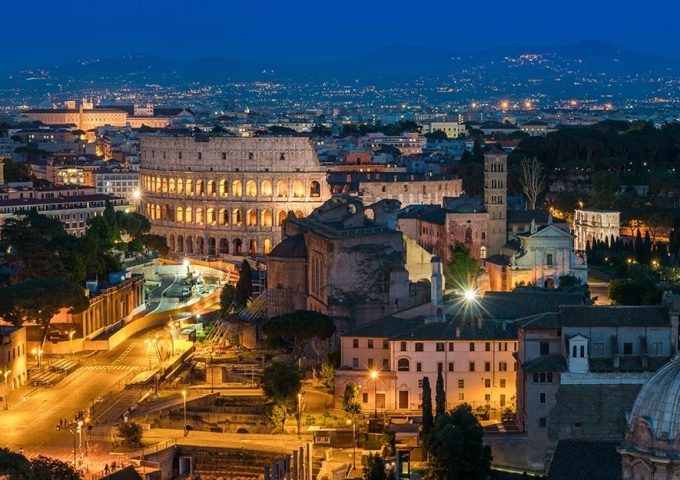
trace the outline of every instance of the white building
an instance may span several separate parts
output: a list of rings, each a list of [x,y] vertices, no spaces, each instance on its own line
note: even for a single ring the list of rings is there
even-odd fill
[[[539,227],[532,221],[530,231],[518,234],[516,239],[506,244],[502,249],[500,255],[493,255],[487,259],[485,267],[489,275],[490,287],[491,291],[509,291],[518,286],[531,285],[539,287],[554,288],[559,286],[559,277],[569,275],[578,278],[583,284],[587,283],[587,264],[585,258],[575,253],[573,243],[573,235],[552,224]]]
[[[0,382],[0,390],[2,399],[12,390],[16,389],[25,384],[27,380],[27,371],[26,332],[26,328],[6,325],[0,325]]]
[[[594,241],[610,241],[619,239],[620,221],[620,212],[616,211],[597,209],[576,209],[574,219],[575,251],[585,251],[588,244],[591,247]]]
[[[542,121],[532,121],[520,125],[520,130],[525,133],[531,136],[545,136],[549,133],[549,128],[547,123]]]
[[[105,194],[128,199],[133,200],[134,192],[140,192],[140,175],[139,171],[134,171],[127,169],[113,168],[111,169],[102,169],[94,173],[93,178],[96,192],[100,194]]]

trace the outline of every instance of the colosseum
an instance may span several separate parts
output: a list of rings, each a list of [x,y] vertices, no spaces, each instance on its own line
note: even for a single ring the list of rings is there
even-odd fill
[[[150,219],[153,233],[164,236],[172,253],[198,256],[235,255],[266,255],[281,239],[280,226],[289,213],[303,218],[331,196],[325,175],[309,139],[301,137],[265,137],[249,138],[214,136],[190,136],[148,135],[140,138],[142,191],[139,210]]]

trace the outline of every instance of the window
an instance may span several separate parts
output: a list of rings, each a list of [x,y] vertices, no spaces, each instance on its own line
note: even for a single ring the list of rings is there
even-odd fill
[[[499,383],[500,388],[506,388],[506,379],[501,379],[500,378]]]
[[[469,362],[469,371],[474,372],[475,370],[475,362]]]
[[[359,363],[358,358],[353,358],[352,361],[352,365],[353,369],[358,369],[359,367]]]
[[[402,341],[401,343],[400,341],[400,351],[407,351],[407,343]]]
[[[464,388],[464,379],[459,379],[458,382],[458,388]]]
[[[389,360],[387,359],[383,359],[382,368],[384,370],[389,370]]]
[[[547,422],[546,417],[540,417],[539,420],[539,427],[544,428],[546,427]]]
[[[601,357],[604,356],[604,344],[602,343],[594,343],[593,346],[593,356],[597,357]]]
[[[439,342],[437,343],[436,344],[436,351],[441,352],[443,352],[445,350],[443,342]]]
[[[423,381],[424,380],[420,379],[418,381],[418,388],[422,389]]]
[[[547,342],[540,342],[540,355],[548,355],[549,353],[549,343]]]
[[[454,344],[453,342],[449,342],[448,345],[448,351],[452,352],[453,350],[454,352]]]
[[[507,371],[507,362],[499,362],[499,371],[503,372],[506,371]]]
[[[367,359],[367,368],[370,370],[372,370],[374,365],[373,360],[374,359],[371,358]]]
[[[498,350],[501,351],[507,351],[508,343],[509,342],[499,342],[498,346]]]
[[[491,362],[485,362],[484,370],[487,372],[491,371]]]
[[[458,396],[458,400],[460,401],[464,401],[464,393],[459,393]]]
[[[660,342],[655,342],[654,344],[653,342],[653,347],[652,349],[654,353],[655,356],[662,356],[664,352],[663,351],[663,344]]]
[[[485,342],[485,351],[491,351],[491,343],[489,342]]]
[[[475,346],[474,342],[470,342],[469,345],[469,351],[474,352],[475,350]]]
[[[539,395],[539,403],[544,404],[546,403],[546,394],[543,392],[542,391]]]
[[[374,344],[373,339],[368,339],[368,343],[367,345],[369,349],[373,349],[374,348]]]
[[[421,362],[417,362],[416,365],[416,370],[417,372],[421,372],[422,370],[422,364]]]
[[[625,342],[623,345],[623,354],[626,355],[632,355],[633,353],[633,346],[632,342]]]
[[[449,372],[453,372],[454,370],[454,362],[449,362],[448,365],[448,370]]]
[[[443,371],[443,364],[442,362],[438,362],[437,365],[437,369],[438,373],[442,373]]]
[[[408,359],[403,358],[398,360],[397,369],[399,371],[409,371],[410,367],[410,363]]]
[[[415,345],[415,351],[418,352],[422,352],[423,350],[423,343],[419,342],[416,342]]]
[[[364,403],[368,403],[368,393],[364,392],[362,395],[362,402]]]
[[[485,388],[491,388],[491,381],[490,379],[486,379],[484,380]]]
[[[548,266],[552,266],[553,264],[553,254],[547,254],[546,257],[546,263]]]
[[[359,342],[358,338],[354,338],[356,339],[353,339],[353,348],[359,348]]]

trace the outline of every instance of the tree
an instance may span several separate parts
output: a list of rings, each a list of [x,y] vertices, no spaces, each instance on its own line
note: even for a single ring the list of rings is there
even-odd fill
[[[21,325],[26,321],[35,321],[43,330],[41,347],[47,337],[51,318],[63,308],[67,308],[70,314],[79,313],[89,308],[89,301],[79,286],[72,283],[57,279],[38,279],[34,280],[28,280],[15,285],[0,287],[0,316],[7,321],[16,325]]]
[[[40,456],[30,460],[21,454],[12,452],[4,448],[0,449],[0,474],[7,475],[11,480],[80,480],[80,475],[76,472],[72,466],[64,462],[50,457]]]
[[[425,376],[422,383],[422,433],[424,442],[430,433],[433,427],[434,423],[432,404],[432,394],[429,379],[429,377]]]
[[[134,422],[123,422],[117,426],[118,434],[122,439],[122,445],[126,447],[136,448],[141,447],[142,431],[142,426]]]
[[[295,400],[297,394],[301,391],[302,373],[296,365],[291,363],[277,362],[273,362],[264,369],[262,375],[262,387],[265,394],[271,401],[282,403],[287,403]]]
[[[236,295],[236,289],[233,285],[229,284],[225,284],[222,289],[220,296],[220,305],[223,312],[226,313],[230,311],[234,307],[235,303]]]
[[[333,390],[335,385],[335,367],[333,363],[330,359],[327,359],[322,362],[319,374],[320,381],[328,390]]]
[[[543,191],[545,187],[545,175],[543,165],[536,158],[521,160],[519,182],[527,202],[527,210],[535,210],[538,197]]]
[[[447,134],[442,130],[438,129],[434,131],[429,133],[426,133],[425,136],[428,140],[436,141],[436,142],[449,140]]]
[[[573,275],[563,275],[559,277],[559,287],[564,288],[577,287],[583,285],[580,279]]]
[[[457,288],[462,289],[474,288],[477,277],[480,271],[480,261],[471,256],[469,248],[462,243],[456,240],[453,246],[449,246],[450,254],[450,258],[444,265],[444,274],[448,285],[452,285]]]
[[[298,310],[293,312],[276,316],[272,318],[262,326],[262,330],[270,341],[283,341],[291,348],[294,358],[300,358],[307,343],[312,339],[317,338],[321,340],[325,340],[331,337],[335,332],[335,326],[331,318],[326,315],[314,311]]]
[[[435,399],[435,418],[438,418],[446,413],[446,403],[447,403],[443,380],[442,372],[440,370],[437,377]]]
[[[641,277],[634,278],[616,279],[610,281],[608,289],[608,296],[615,304],[624,305],[651,305],[658,304],[661,299],[661,292],[657,287],[652,279]]]
[[[361,413],[361,405],[358,399],[358,394],[359,390],[357,385],[353,382],[349,382],[345,387],[342,398],[342,408],[345,413],[349,415],[355,415]]]
[[[482,480],[488,477],[492,458],[490,447],[483,445],[483,429],[473,414],[470,405],[462,404],[453,410],[438,417],[428,440],[430,460],[426,478],[434,480]]]
[[[240,269],[240,274],[239,279],[236,285],[236,293],[234,301],[236,308],[245,308],[252,296],[252,270],[248,261],[244,259],[242,262]]]
[[[148,249],[157,251],[159,255],[164,256],[169,253],[169,248],[166,241],[165,237],[158,235],[148,234],[144,234],[139,237],[139,239],[144,245]]]
[[[316,136],[323,137],[328,137],[332,135],[331,129],[326,126],[322,124],[318,123],[311,129],[311,133]]]
[[[380,455],[376,453],[377,454],[371,454],[367,457],[366,462],[363,468],[362,477],[363,480],[386,480],[385,464],[383,459]]]

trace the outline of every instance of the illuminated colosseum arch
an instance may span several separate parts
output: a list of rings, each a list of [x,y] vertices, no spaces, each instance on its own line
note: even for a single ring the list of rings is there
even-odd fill
[[[179,178],[178,180],[177,178],[177,194],[183,194],[184,192],[183,183],[183,179]]]
[[[187,179],[185,185],[186,185],[185,190],[186,188],[186,195],[190,196],[193,195],[193,183],[192,179]]]
[[[282,198],[287,198],[288,196],[288,183],[287,181],[279,180],[276,184],[276,196]]]
[[[272,182],[268,180],[265,180],[261,182],[260,189],[260,195],[263,196],[271,197],[273,193]]]
[[[277,217],[277,226],[282,226],[287,217],[287,212],[283,210],[280,210]]]
[[[242,213],[241,209],[233,209],[232,214],[232,225],[239,226],[243,225],[243,220]]]
[[[207,195],[212,196],[216,196],[216,182],[213,180],[208,180],[207,185]]]
[[[193,223],[193,214],[192,207],[188,206],[185,210],[185,223]]]
[[[248,209],[246,213],[246,225],[249,226],[257,226],[257,211],[254,209]]]
[[[184,219],[184,212],[182,207],[180,206],[179,205],[176,209],[176,222],[179,223],[183,223]]]
[[[195,218],[195,223],[198,224],[203,224],[204,222],[204,213],[203,208],[199,207],[197,209],[196,207]]]
[[[170,178],[169,181],[168,186],[168,192],[174,194],[176,190],[176,183],[174,178]]]
[[[272,248],[272,241],[269,239],[265,239],[264,242],[263,247],[264,245],[263,252],[264,254],[268,254],[271,252]]]
[[[214,208],[210,207],[209,206],[206,210],[206,223],[209,225],[215,225],[216,223],[215,212]]]
[[[256,197],[257,195],[257,185],[255,181],[253,180],[247,180],[245,188],[246,192],[246,196],[251,197]]]
[[[234,180],[232,183],[232,189],[231,187],[232,196],[238,197],[242,197],[243,191],[242,182],[239,180]]]
[[[260,225],[263,227],[272,227],[273,225],[273,217],[272,210],[270,209],[264,209],[261,213]]]
[[[243,252],[243,243],[241,239],[236,237],[233,241],[233,253],[236,255],[241,255]]]
[[[218,188],[218,192],[220,196],[227,196],[228,194],[228,181],[224,179],[219,180]]]
[[[196,181],[196,195],[199,196],[203,196],[205,193],[204,188],[204,184],[203,180],[199,179],[197,180]]]
[[[293,197],[298,198],[304,198],[305,196],[305,191],[304,184],[301,180],[297,180],[293,182]]]
[[[200,236],[196,238],[196,253],[200,255],[205,254],[205,246],[204,239]]]
[[[312,181],[310,184],[310,197],[316,198],[321,196],[321,186],[319,182],[317,181]]]
[[[257,242],[255,239],[251,239],[249,242],[249,249],[248,247],[249,254],[254,255],[257,253]]]
[[[156,177],[155,182],[155,186],[154,191],[156,192],[160,192],[161,188],[161,181],[160,177]]]
[[[154,219],[160,219],[161,217],[161,212],[160,205],[156,204],[155,207],[154,215]]]
[[[218,223],[221,225],[228,225],[229,223],[229,213],[227,209],[223,208],[219,210],[218,217]]]
[[[161,192],[163,193],[167,193],[168,191],[168,182],[167,178],[163,177],[161,181]]]
[[[180,252],[180,253],[184,252],[184,239],[182,235],[178,235],[177,237],[176,246],[176,252]]]
[[[219,244],[219,253],[222,254],[229,254],[229,243],[228,239],[224,238],[221,238]]]

